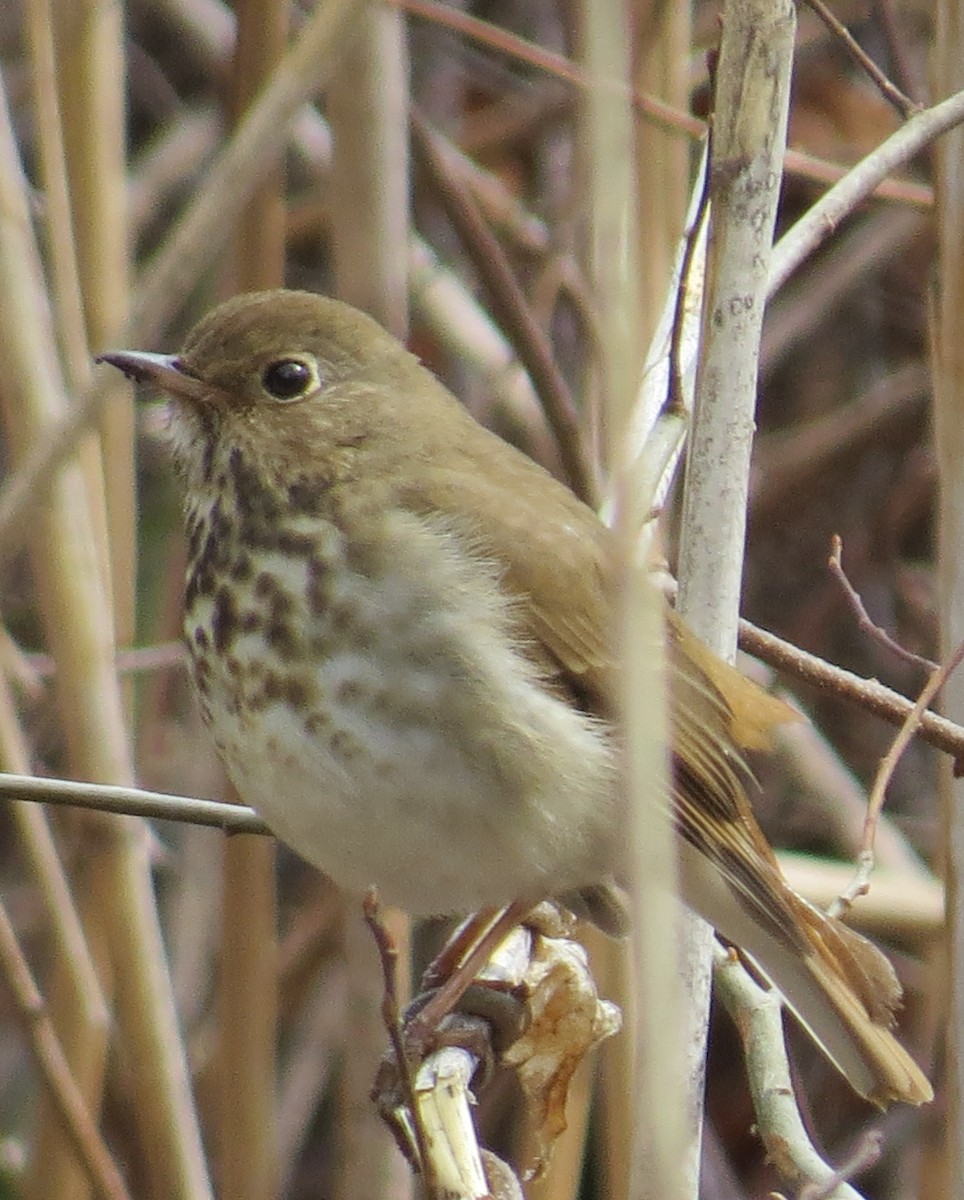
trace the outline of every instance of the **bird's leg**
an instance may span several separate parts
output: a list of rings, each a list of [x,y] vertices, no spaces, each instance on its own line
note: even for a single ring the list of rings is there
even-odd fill
[[[476,942],[481,938],[503,910],[492,905],[480,909],[467,919],[454,937],[450,938],[425,969],[421,979],[421,985],[424,990],[431,990],[440,987],[459,967]]]
[[[501,910],[483,909],[472,917],[464,929],[431,963],[425,975],[431,984],[438,983],[438,989],[418,1011],[405,1023],[405,1039],[408,1053],[418,1058],[434,1035],[440,1022],[454,1009],[481,969],[508,934],[518,925],[533,907],[531,901],[515,901]]]

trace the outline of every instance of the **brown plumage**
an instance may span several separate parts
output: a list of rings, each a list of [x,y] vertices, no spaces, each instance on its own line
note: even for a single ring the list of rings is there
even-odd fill
[[[154,381],[171,393],[173,453],[185,486],[190,558],[185,628],[202,709],[238,792],[298,851],[351,890],[377,884],[387,899],[416,912],[460,911],[486,903],[575,893],[603,925],[615,920],[605,881],[622,870],[620,798],[612,689],[614,555],[611,534],[589,509],[539,467],[476,423],[436,379],[371,319],[343,304],[305,293],[279,291],[240,297],[216,309],[194,329],[178,358],[122,352],[104,357],[135,378]],[[667,609],[675,823],[680,836],[682,888],[686,901],[751,957],[858,1091],[876,1102],[929,1100],[930,1085],[890,1031],[900,990],[888,961],[870,943],[814,910],[787,887],[747,801],[741,751],[761,744],[782,707],[703,648]]]

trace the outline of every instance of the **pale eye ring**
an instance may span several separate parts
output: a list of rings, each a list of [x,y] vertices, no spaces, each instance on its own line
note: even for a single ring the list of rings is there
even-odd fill
[[[302,359],[293,357],[286,357],[272,362],[265,367],[261,379],[263,388],[273,399],[284,402],[299,399],[315,386],[317,381],[316,374],[311,364]]]

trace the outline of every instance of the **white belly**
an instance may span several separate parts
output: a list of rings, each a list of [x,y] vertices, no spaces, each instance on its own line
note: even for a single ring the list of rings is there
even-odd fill
[[[322,566],[270,551],[263,554],[228,606],[217,594],[196,596],[185,621],[193,659],[208,658],[209,669],[194,668],[205,715],[233,784],[284,841],[346,888],[359,891],[376,884],[386,901],[416,912],[457,912],[522,896],[537,898],[595,882],[613,867],[616,800],[610,747],[603,731],[538,685],[528,661],[507,641],[508,612],[494,579],[467,579],[454,537],[420,524],[406,529],[406,559],[388,553],[356,566],[334,530]],[[221,645],[215,656],[198,654],[204,643]],[[270,568],[274,592],[261,577]]]

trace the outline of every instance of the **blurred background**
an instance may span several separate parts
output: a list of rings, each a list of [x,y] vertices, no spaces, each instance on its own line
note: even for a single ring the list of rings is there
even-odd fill
[[[0,765],[6,769],[230,799],[191,697],[178,644],[184,550],[161,410],[91,365],[91,354],[114,345],[172,351],[198,316],[235,291],[283,284],[336,294],[369,310],[412,346],[481,419],[566,479],[565,461],[539,398],[546,385],[520,365],[535,330],[547,337],[598,463],[606,458],[606,255],[613,252],[596,214],[607,189],[633,187],[639,368],[666,294],[699,154],[722,4],[583,0],[290,4],[275,0],[19,0],[0,6],[0,405],[4,415],[0,501]],[[37,1067],[38,1041],[55,1028],[76,1083],[131,1196],[372,1200],[409,1194],[410,1176],[366,1099],[382,1046],[377,963],[358,916],[319,875],[267,840],[5,803],[0,809],[0,896],[5,907],[0,995],[0,1196],[79,1200],[93,1193]],[[955,291],[958,206],[935,207],[938,155],[926,151],[851,215],[775,296],[764,326],[744,584],[744,615],[808,651],[914,697],[929,672],[863,631],[827,561],[833,534],[843,538],[845,571],[873,620],[916,655],[941,657],[936,459],[932,436],[932,345],[954,359]],[[880,840],[881,894],[862,925],[890,951],[907,992],[902,1035],[935,1080],[935,1105],[880,1115],[856,1098],[795,1029],[789,1032],[805,1117],[831,1161],[844,1161],[870,1126],[884,1132],[882,1160],[859,1179],[862,1194],[882,1200],[940,1196],[955,1142],[946,1120],[942,1044],[948,971],[942,923],[940,756],[915,741],[897,765]],[[895,730],[858,706],[784,677],[779,682],[814,721],[756,764],[760,821],[820,902],[832,897],[861,838],[862,797]],[[825,23],[800,6],[789,142],[778,235],[905,119]],[[912,104],[927,104],[952,92],[964,51],[952,0],[836,0],[833,13]],[[629,1137],[616,1044],[578,1075],[566,1134],[534,1198],[621,1196]],[[706,1200],[764,1196],[780,1185],[756,1137],[738,1039],[725,1014],[713,1014],[702,1193]],[[487,1143],[524,1162],[528,1137],[511,1078],[497,1078],[478,1110]],[[9,983],[26,961],[41,991],[52,1026],[18,1012]],[[439,932],[392,921],[403,951],[423,961]],[[432,162],[408,126],[412,109],[445,140]],[[611,947],[593,946],[602,994],[620,990]],[[497,258],[526,299],[526,329],[491,270]],[[617,103],[623,122],[607,143],[598,106]],[[668,513],[665,553],[674,561],[673,512]],[[473,214],[474,235],[452,209]]]

